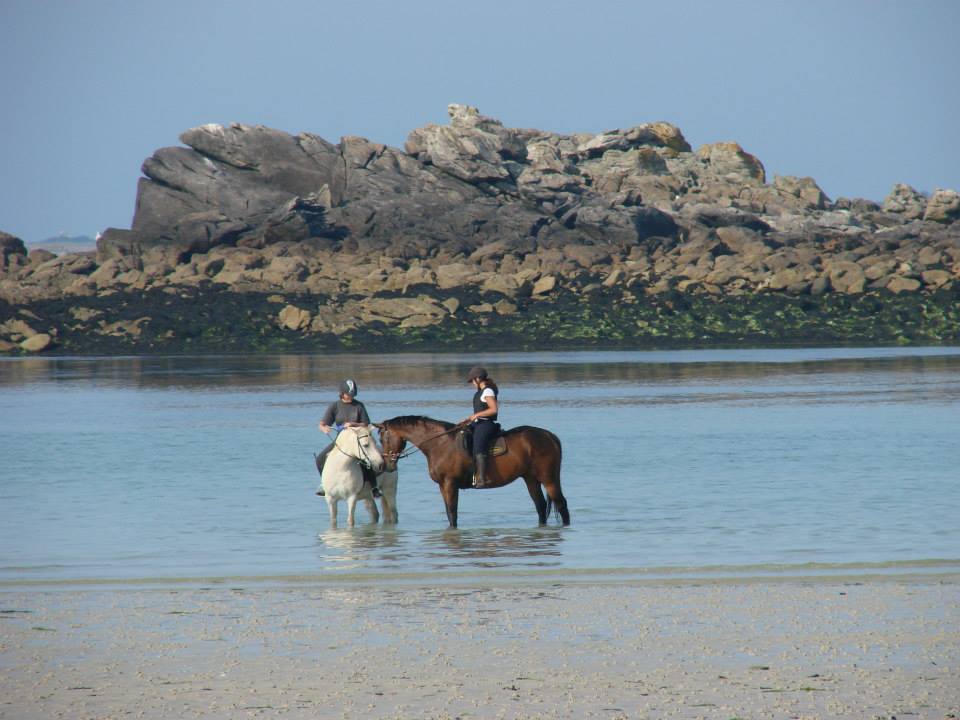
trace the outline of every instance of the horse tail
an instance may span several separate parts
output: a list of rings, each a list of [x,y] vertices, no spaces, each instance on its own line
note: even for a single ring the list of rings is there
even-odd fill
[[[548,430],[544,430],[555,443],[557,447],[559,460],[562,461],[562,445],[560,440],[558,436]]]
[[[557,480],[559,483],[559,475],[560,465],[562,462],[562,444],[558,436],[546,429],[545,432],[552,440],[556,444],[558,457],[557,464]],[[554,503],[548,492],[547,494],[547,505],[546,514],[548,517],[553,513],[555,517],[555,520],[558,519],[559,509],[554,507]]]

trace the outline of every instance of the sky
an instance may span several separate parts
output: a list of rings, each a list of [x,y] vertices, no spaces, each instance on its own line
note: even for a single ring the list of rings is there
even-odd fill
[[[677,124],[692,146],[733,140],[764,162],[769,182],[776,175],[812,176],[829,197],[861,197],[881,201],[898,181],[924,191],[960,187],[960,0],[681,0],[636,2],[540,0],[348,0],[0,0],[0,229],[31,243],[61,234],[92,236],[108,227],[130,228],[142,162],[158,148],[178,145],[182,131],[206,123],[265,125],[292,133],[311,132],[336,143],[342,135],[357,135],[401,148],[409,131],[429,123],[446,123],[448,103],[470,104],[510,126],[562,132],[598,132],[662,120]]]

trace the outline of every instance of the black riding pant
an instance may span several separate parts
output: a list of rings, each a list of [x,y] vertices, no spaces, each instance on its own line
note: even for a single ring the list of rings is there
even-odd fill
[[[490,420],[477,420],[472,423],[473,431],[473,455],[486,455],[491,442],[499,430],[499,424]]]

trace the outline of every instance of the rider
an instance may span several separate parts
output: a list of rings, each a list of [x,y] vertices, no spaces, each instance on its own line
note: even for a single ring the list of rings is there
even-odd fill
[[[476,390],[473,399],[473,414],[463,422],[470,422],[473,432],[473,448],[475,467],[474,487],[480,488],[487,487],[486,476],[487,452],[490,442],[499,430],[499,426],[496,421],[498,416],[498,388],[495,382],[490,378],[486,369],[478,366],[471,369],[468,374],[468,380]]]
[[[351,379],[346,379],[339,386],[339,399],[329,405],[319,423],[319,429],[329,436],[332,425],[338,430],[343,427],[360,427],[370,425],[370,420],[365,407],[363,403],[356,399],[358,392],[358,387],[355,381]],[[375,471],[363,467],[364,479],[371,483],[371,490],[374,497],[380,497],[380,492]],[[334,441],[316,457],[317,470],[322,474],[324,464],[330,452],[336,446]],[[326,495],[321,484],[315,494],[322,496]]]

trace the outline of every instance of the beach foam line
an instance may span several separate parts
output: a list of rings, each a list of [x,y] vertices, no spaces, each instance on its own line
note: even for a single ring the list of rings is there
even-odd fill
[[[718,565],[694,567],[596,568],[530,568],[478,570],[462,568],[441,571],[371,572],[339,571],[305,574],[196,576],[19,578],[0,580],[0,592],[29,589],[66,590],[106,587],[135,589],[157,587],[247,587],[393,585],[419,586],[496,584],[502,586],[557,583],[622,584],[739,584],[757,582],[806,582],[829,581],[869,582],[889,580],[960,582],[960,559],[922,559],[918,560],[884,562]]]

